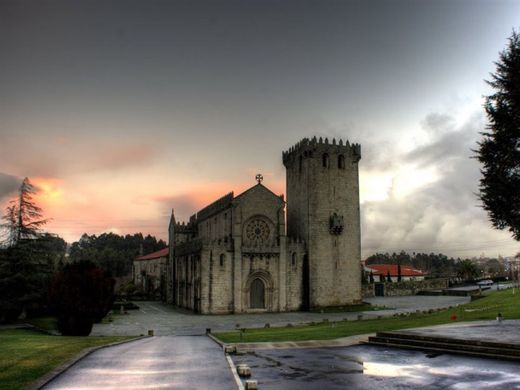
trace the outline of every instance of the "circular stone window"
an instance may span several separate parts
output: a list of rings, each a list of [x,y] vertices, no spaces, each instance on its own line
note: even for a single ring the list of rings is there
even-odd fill
[[[269,225],[264,220],[260,219],[254,219],[248,223],[246,227],[245,233],[247,240],[255,244],[261,244],[267,241],[269,237],[270,232]]]

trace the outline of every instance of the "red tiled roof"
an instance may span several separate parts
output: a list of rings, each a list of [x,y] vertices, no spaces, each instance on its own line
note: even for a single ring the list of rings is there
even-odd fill
[[[391,276],[398,276],[398,266],[394,264],[370,264],[365,267],[373,270],[373,274],[376,275],[383,274],[385,277],[389,271]],[[426,275],[422,271],[406,266],[401,265],[401,276],[422,276]]]
[[[169,252],[169,248],[168,247],[152,253],[136,258],[136,260],[150,260],[162,257],[164,257],[168,256]]]

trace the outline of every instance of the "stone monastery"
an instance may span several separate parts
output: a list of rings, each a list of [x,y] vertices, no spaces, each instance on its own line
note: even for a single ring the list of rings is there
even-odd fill
[[[166,300],[174,305],[202,313],[228,313],[293,311],[361,303],[360,226],[358,165],[361,156],[360,145],[314,138],[305,138],[282,154],[286,175],[287,203],[282,195],[276,195],[262,184],[262,175],[257,175],[257,184],[237,196],[230,192],[191,216],[188,222],[179,223],[172,212],[169,228],[169,255],[166,272],[167,278]]]

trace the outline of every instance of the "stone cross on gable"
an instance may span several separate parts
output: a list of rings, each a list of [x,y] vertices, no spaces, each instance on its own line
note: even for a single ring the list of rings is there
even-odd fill
[[[262,180],[263,182],[263,178],[262,174],[257,174],[255,178],[259,185],[260,183],[261,185]]]

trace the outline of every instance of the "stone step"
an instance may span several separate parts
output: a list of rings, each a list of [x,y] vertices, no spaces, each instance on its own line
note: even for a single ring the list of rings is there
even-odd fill
[[[437,348],[447,351],[460,352],[467,352],[489,354],[500,356],[505,356],[520,359],[520,350],[510,349],[505,347],[487,346],[467,344],[461,344],[451,341],[449,342],[439,341],[414,340],[410,339],[374,336],[376,337],[369,337],[369,343],[374,343],[398,346],[409,346],[426,349]]]
[[[520,361],[520,356],[516,356],[499,354],[482,352],[477,352],[466,350],[456,350],[437,347],[429,346],[430,347],[408,345],[402,344],[395,344],[387,342],[382,342],[370,341],[366,344],[375,345],[389,347],[409,349],[442,353],[460,354],[465,355],[477,357],[490,358],[496,359],[507,360]]]
[[[375,337],[383,337],[395,339],[416,341],[418,340],[426,342],[433,342],[450,344],[478,346],[501,349],[504,348],[511,350],[520,351],[520,344],[508,343],[503,343],[492,341],[453,338],[442,336],[435,336],[423,334],[412,333],[391,331],[385,332],[378,332]]]

